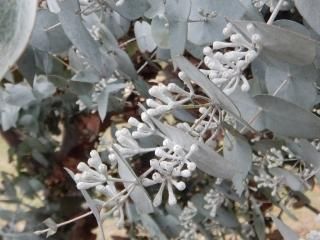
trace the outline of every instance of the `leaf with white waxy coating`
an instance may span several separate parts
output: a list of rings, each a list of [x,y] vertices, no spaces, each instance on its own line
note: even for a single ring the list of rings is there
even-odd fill
[[[197,45],[205,45],[210,43],[216,40],[223,40],[225,37],[222,32],[222,31],[226,24],[225,17],[230,17],[233,19],[239,19],[243,17],[245,13],[245,9],[241,3],[237,0],[214,0],[216,1],[208,0],[191,0],[191,6],[190,20],[195,22],[190,22],[188,25],[188,40]],[[206,17],[204,16],[212,14],[212,17]]]
[[[297,176],[285,169],[279,168],[272,168],[268,171],[270,171],[270,173],[279,178],[283,180],[280,182],[284,184],[287,186],[292,190],[294,191],[298,191],[302,192],[306,190],[305,186],[301,179]]]
[[[120,177],[125,180],[135,182],[133,183],[127,182],[123,182],[124,185],[127,190],[130,191],[130,197],[134,203],[137,210],[140,214],[148,214],[154,212],[154,210],[152,202],[148,194],[145,189],[142,185],[139,179],[126,160],[122,158],[119,152],[115,146],[112,147],[112,148],[117,157],[117,162],[118,172]],[[129,189],[133,188],[133,190]]]
[[[151,216],[152,215],[143,214],[141,216],[140,214],[141,221],[143,225],[146,229],[150,235],[151,239],[167,240],[168,239],[164,233],[163,233],[158,225],[153,219]]]
[[[32,91],[32,89],[28,84],[23,82],[23,83],[16,84],[12,84],[6,83],[5,86],[5,90],[8,95],[5,98],[5,100],[8,104],[20,107],[28,106],[27,105],[36,99]]]
[[[46,235],[47,239],[50,236],[54,235],[57,232],[58,228],[57,223],[53,220],[50,218],[48,218],[44,221],[43,222],[49,229],[49,230]]]
[[[247,29],[248,24],[253,24],[257,34],[261,35],[261,39],[260,43],[262,47],[262,53],[267,55],[292,64],[299,65],[307,65],[312,64],[314,60],[316,55],[316,48],[320,43],[312,39],[301,34],[285,28],[260,22],[244,21],[230,21],[237,31],[244,35],[245,38],[251,43],[251,35]]]
[[[157,15],[152,19],[151,26],[151,30],[153,38],[158,47],[164,49],[169,49],[169,26],[168,19],[163,15]]]
[[[46,1],[48,6],[49,11],[56,14],[60,12],[60,8],[57,2],[57,0],[48,0]]]
[[[35,25],[31,36],[30,43],[33,47],[43,51],[54,53],[60,53],[68,50],[71,45],[71,43],[65,34],[59,22],[59,18],[56,14],[52,13],[45,9],[40,9],[37,14]]]
[[[168,20],[169,24],[169,44],[172,57],[183,54],[187,40],[188,26],[187,22],[190,14],[191,6],[191,0],[166,0],[165,7],[165,14]]]
[[[33,83],[33,92],[36,97],[40,100],[47,98],[53,95],[56,91],[56,87],[50,82],[46,76],[42,75],[38,76],[36,76]]]
[[[105,21],[102,23],[105,23],[108,29],[113,33],[116,38],[120,38],[124,36],[128,31],[130,26],[130,21],[129,21],[120,15],[115,11],[108,11],[108,9],[105,11],[107,11],[104,18],[105,18]],[[100,18],[99,21],[101,21]]]
[[[173,60],[177,65],[180,69],[182,71],[193,81],[202,88],[205,93],[213,100],[217,103],[222,105],[227,111],[229,111],[235,115],[240,116],[239,110],[237,108],[230,98],[226,95],[213,83],[183,56],[178,56],[173,59]]]
[[[283,99],[294,103],[299,106],[308,110],[312,110],[317,98],[317,90],[314,85],[319,75],[319,73],[313,65],[301,66],[290,65],[285,63],[281,64],[274,61],[272,65],[268,65],[266,68],[266,73],[265,80],[267,88],[269,93],[273,93],[277,91],[276,96]],[[283,81],[287,81],[278,91],[277,90]]]
[[[320,17],[319,13],[320,5],[320,1],[318,0],[307,0],[309,1],[301,0],[294,0],[296,8],[297,8],[299,12],[311,27],[319,34],[320,34]]]
[[[108,5],[114,10],[120,14],[120,15],[129,20],[134,20],[140,17],[150,8],[150,3],[146,0],[122,0],[118,1],[115,5],[114,0],[108,0]]]
[[[257,114],[259,111],[259,107],[258,105],[247,92],[244,92],[239,89],[238,89],[229,96],[235,104],[241,113],[241,117],[252,126],[255,130],[260,131],[264,129],[265,129],[265,125],[261,117]]]
[[[97,207],[97,205],[86,190],[80,190],[80,191],[85,199],[96,220],[100,231],[101,233],[102,239],[105,240],[105,236],[103,228],[102,223],[100,216],[100,213]],[[75,175],[74,174],[71,170],[65,167],[65,170],[75,182],[76,182],[74,178]]]
[[[310,138],[316,138],[320,136],[320,119],[310,112],[301,108],[294,104],[277,97],[265,95],[258,95],[254,97],[255,102],[262,108],[261,115],[265,124],[265,127],[270,130],[281,136],[291,137]]]
[[[163,14],[164,14],[165,8],[164,3],[163,1],[155,0],[148,0],[150,7],[144,14],[147,18],[153,19],[156,15]]]
[[[320,181],[320,171],[318,171],[320,168],[320,154],[317,150],[311,143],[304,139],[299,139],[298,143],[291,140],[287,139],[286,140],[286,141],[290,150],[295,154],[302,158],[303,162],[309,167],[312,167],[316,171],[315,174]]]
[[[100,81],[100,78],[98,72],[94,69],[90,67],[76,73],[71,79],[72,81],[81,82],[92,83],[96,83]]]
[[[137,43],[138,46],[141,52],[151,52],[156,48],[156,44],[153,39],[151,31],[151,27],[150,24],[145,21],[139,22],[140,21],[136,21],[134,25],[134,31]]]
[[[225,158],[231,160],[232,164],[237,167],[239,171],[232,179],[234,186],[238,195],[241,196],[245,186],[245,182],[244,181],[247,176],[250,169],[251,169],[252,159],[252,152],[251,147],[245,138],[240,135],[233,135],[227,131],[225,131],[223,154]]]
[[[257,237],[260,240],[265,240],[266,238],[266,232],[265,234],[266,227],[264,217],[259,206],[254,198],[251,198],[253,213],[253,226],[255,230]]]
[[[108,84],[104,89],[99,95],[97,99],[98,111],[101,120],[102,122],[105,118],[108,111],[108,105],[109,95],[122,89],[125,88],[126,84],[118,83],[116,84]]]
[[[0,0],[0,65],[0,80],[14,63],[15,63],[26,47],[30,37],[35,20],[36,16],[37,5],[38,1],[36,0],[20,1],[22,0]]]
[[[230,161],[224,158],[208,146],[202,143],[198,142],[189,135],[182,130],[178,128],[165,124],[156,119],[152,118],[152,120],[159,130],[166,136],[175,143],[181,146],[186,150],[190,150],[190,147],[194,144],[199,148],[190,155],[190,160],[195,162],[198,168],[209,175],[226,179],[232,179],[236,174],[240,173],[239,169]]]
[[[100,52],[100,47],[98,43],[93,39],[88,31],[83,24],[80,14],[79,15],[80,9],[79,2],[76,0],[64,0],[58,2],[61,9],[59,13],[59,19],[61,23],[65,33],[76,48],[78,48],[81,54],[85,56],[87,61],[94,67],[95,67],[102,77],[109,78],[113,72],[116,66],[115,62],[108,54]]]
[[[276,226],[279,231],[284,239],[285,240],[296,240],[300,239],[298,234],[295,232],[288,226],[279,219],[275,217],[272,216],[272,219]]]

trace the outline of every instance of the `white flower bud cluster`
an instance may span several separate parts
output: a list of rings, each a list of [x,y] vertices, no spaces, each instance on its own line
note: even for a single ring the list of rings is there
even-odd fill
[[[229,95],[234,92],[239,84],[241,83],[241,90],[246,92],[250,90],[250,86],[243,72],[258,55],[261,48],[260,44],[262,40],[260,35],[257,33],[253,24],[248,24],[247,29],[251,36],[251,42],[247,41],[245,37],[235,31],[232,24],[228,23],[223,32],[226,37],[230,37],[230,42],[218,42],[220,41],[213,42],[212,48],[206,47],[202,50],[205,56],[204,61],[205,65],[210,69],[200,69],[214,83],[222,89],[225,94]],[[234,48],[234,50],[224,52],[221,50],[226,48]]]
[[[282,180],[283,179],[276,176],[270,176],[269,174],[265,173],[260,173],[259,177],[258,175],[254,176],[254,180],[257,184],[257,188],[269,188],[272,190],[271,195],[275,197],[278,189],[278,187]]]
[[[179,217],[180,223],[181,221],[180,225],[182,225],[183,229],[180,233],[178,239],[185,240],[193,240],[197,239],[196,232],[197,228],[195,223],[193,222],[193,218],[195,217],[197,213],[197,209],[192,202],[188,202],[186,208],[185,206]]]
[[[113,182],[116,179],[108,175],[108,169],[106,165],[102,161],[99,154],[95,149],[90,152],[90,157],[87,162],[88,164],[81,162],[78,164],[77,169],[81,172],[74,175],[74,179],[77,184],[77,188],[80,190],[86,190],[95,187],[95,190],[106,198],[106,200],[95,199],[96,204],[100,206],[101,210],[100,212],[100,216],[102,220],[111,215],[111,214],[119,219],[117,224],[120,228],[124,223],[124,205],[128,199],[130,193],[129,189],[127,194],[126,191],[118,192]],[[104,210],[107,208],[107,211]]]
[[[282,151],[275,148],[272,148],[266,153],[265,158],[267,162],[267,166],[270,170],[270,168],[278,167],[283,165],[285,159],[283,155],[282,156]]]
[[[142,153],[145,153],[155,151],[156,148],[144,148],[140,146],[137,140],[138,139],[154,135],[160,135],[160,132],[156,128],[151,120],[149,115],[147,113],[143,112],[141,115],[142,122],[133,117],[129,117],[128,123],[137,129],[131,133],[126,127],[116,131],[115,135],[117,142],[115,145],[123,157],[126,158]],[[110,161],[116,163],[116,157],[111,148],[109,156]]]
[[[107,174],[108,169],[106,165],[102,163],[101,159],[98,152],[96,150],[92,150],[90,153],[90,157],[88,160],[88,166],[85,162],[80,162],[77,167],[78,171],[80,171],[80,173],[75,174],[74,178],[77,183],[77,188],[80,190],[85,190],[103,184],[107,181]]]
[[[170,111],[190,101],[193,95],[193,93],[185,90],[178,86],[178,85],[174,83],[170,83],[166,86],[164,85],[154,86],[149,89],[149,94],[157,99],[159,101],[157,101],[153,99],[147,99],[146,103],[149,108],[146,112],[151,116],[158,116],[165,113]]]
[[[265,5],[269,6],[270,10],[270,12],[273,12],[279,1],[280,0],[252,0],[253,5],[257,8],[260,9]],[[280,8],[280,10],[289,10],[295,6],[291,0],[284,0]]]
[[[206,203],[204,206],[204,208],[210,210],[210,216],[214,218],[216,216],[218,208],[222,205],[225,199],[224,195],[218,191],[214,189],[211,189],[204,197],[204,199]]]
[[[157,184],[161,184],[159,189],[153,201],[154,206],[159,206],[162,202],[163,194],[165,187],[167,187],[168,195],[168,205],[174,205],[177,201],[173,189],[174,186],[179,192],[185,190],[186,186],[185,182],[181,180],[175,180],[178,178],[187,178],[191,177],[192,173],[196,168],[196,164],[189,160],[190,155],[198,148],[194,145],[192,145],[189,152],[187,152],[180,146],[175,144],[168,139],[163,140],[163,146],[155,149],[155,155],[159,159],[150,159],[150,170],[154,171],[151,178],[146,177],[142,179],[142,184],[147,187],[152,186]]]

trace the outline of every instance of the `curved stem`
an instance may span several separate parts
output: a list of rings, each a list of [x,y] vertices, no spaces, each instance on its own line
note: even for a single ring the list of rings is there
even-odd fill
[[[69,220],[58,224],[56,225],[57,229],[60,227],[67,225],[81,219],[86,217],[92,214],[94,212],[90,211],[84,214]],[[47,229],[35,231],[34,234],[39,235],[46,233],[51,230],[51,228],[47,228]]]
[[[282,5],[284,1],[285,0],[279,0],[279,1],[276,6],[271,15],[267,23],[268,25],[272,25],[275,19],[279,12]]]

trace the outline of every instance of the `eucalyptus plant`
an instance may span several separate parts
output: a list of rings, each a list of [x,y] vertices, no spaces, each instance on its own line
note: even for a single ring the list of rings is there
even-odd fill
[[[89,211],[65,222],[57,223],[51,217],[43,222],[48,228],[29,226],[21,234],[12,228],[0,232],[4,239],[34,239],[58,234],[62,227],[91,215],[96,219],[101,237],[105,239],[103,223],[107,218],[114,218],[118,227],[127,229],[130,238],[139,238],[142,227],[150,239],[223,239],[234,236],[243,239],[271,239],[270,234],[274,225],[285,240],[304,239],[310,240],[319,239],[320,232],[316,229],[301,237],[282,220],[283,213],[297,221],[301,221],[291,212],[290,203],[298,202],[312,210],[316,219],[318,213],[304,193],[313,189],[320,179],[319,58],[320,20],[320,1],[286,0],[56,0],[36,1],[2,0],[0,14],[0,36],[1,124],[3,132],[16,130],[27,148],[28,154],[44,168],[49,168],[70,149],[77,136],[71,120],[77,116],[99,116],[102,125],[90,141],[92,149],[87,153],[87,160],[69,164],[61,163],[86,202]],[[160,81],[142,72],[151,67],[157,70],[155,75],[166,75],[165,79]],[[126,115],[121,128],[114,128],[111,116]],[[272,211],[274,206],[282,209],[279,215]],[[54,136],[59,134],[63,136],[59,141]],[[127,113],[129,105],[135,111]],[[106,137],[111,127],[111,137]],[[144,60],[137,64],[137,57]]]

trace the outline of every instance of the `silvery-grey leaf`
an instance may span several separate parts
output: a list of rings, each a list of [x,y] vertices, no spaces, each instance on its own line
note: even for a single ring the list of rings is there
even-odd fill
[[[154,211],[152,202],[148,194],[145,189],[140,182],[139,178],[136,175],[126,160],[122,158],[115,146],[112,147],[114,151],[117,156],[118,164],[118,172],[120,177],[125,180],[130,181],[134,181],[135,183],[133,191],[131,191],[130,196],[136,207],[138,212],[143,215],[151,213]],[[123,182],[124,185],[127,189],[132,183],[127,182]]]
[[[46,76],[42,75],[38,76],[36,76],[33,83],[33,91],[35,96],[40,100],[47,98],[53,95],[56,91],[56,87],[50,82]]]
[[[256,130],[259,131],[265,129],[265,125],[261,116],[257,116],[257,118],[255,118],[255,117],[259,111],[259,107],[255,101],[252,98],[249,93],[244,92],[239,89],[238,89],[229,96],[237,107],[241,113],[241,117],[252,127]]]
[[[59,22],[59,18],[56,14],[52,13],[45,9],[40,9],[37,13],[36,21],[31,37],[30,42],[31,46],[40,50],[49,52],[54,53],[60,53],[68,50],[71,45],[71,43],[65,34]]]
[[[79,4],[77,0],[64,0],[58,2],[61,9],[59,13],[59,19],[66,34],[75,47],[85,56],[87,61],[94,67],[95,67],[102,77],[109,78],[113,72],[116,66],[115,61],[108,55],[100,51],[99,44],[93,39],[88,31],[84,26],[82,22],[80,14],[79,15],[80,9]]]
[[[99,95],[97,100],[98,110],[99,115],[102,122],[104,120],[108,111],[108,107],[109,97],[110,94],[118,91],[124,88],[125,88],[126,84],[116,83],[118,84],[108,84],[105,88]]]
[[[49,230],[46,235],[47,239],[50,236],[54,235],[57,232],[58,228],[57,224],[53,219],[49,218],[48,218],[44,221],[43,222],[49,229]]]
[[[203,52],[203,50],[204,46],[200,46],[192,43],[189,41],[187,41],[186,48],[187,51],[194,57],[200,60],[202,60],[204,55]]]
[[[1,0],[0,3],[1,7],[0,12],[0,80],[10,67],[15,63],[26,47],[30,37],[35,20],[38,0],[23,1],[17,0],[13,0],[9,1],[5,0]]]
[[[163,15],[165,10],[164,3],[163,1],[155,0],[148,0],[149,4],[150,4],[150,8],[144,13],[144,16],[151,19],[158,15],[162,14]]]
[[[157,60],[158,59],[166,61],[169,61],[171,59],[170,50],[168,49],[157,48],[156,51],[157,55],[156,53]]]
[[[138,75],[130,58],[126,52],[119,48],[116,48],[112,51],[114,51],[114,57],[116,61],[118,64],[118,70],[125,75],[126,75],[127,78],[131,80],[136,89],[141,95],[145,97],[149,96],[148,89],[149,89],[148,84],[148,83],[142,80]]]
[[[118,5],[113,3],[112,5],[111,2],[112,1],[107,1],[111,4],[108,5],[112,8],[122,16],[128,19],[129,20],[134,20],[144,15],[145,12],[151,7],[148,1],[149,0],[124,0]]]
[[[60,12],[60,8],[57,2],[57,0],[47,0],[47,4],[49,11],[56,14]]]
[[[169,41],[169,23],[167,18],[163,15],[156,15],[152,20],[151,25],[152,35],[154,40],[158,47],[164,49],[168,49],[170,48]]]
[[[272,65],[268,65],[266,68],[266,76],[265,80],[268,91],[271,94],[275,92],[284,81],[288,81],[277,92],[276,96],[283,99],[294,103],[299,106],[311,111],[316,101],[317,94],[317,90],[315,87],[315,83],[319,76],[319,72],[317,71],[313,65],[301,66],[292,65],[286,64],[279,64],[278,61],[274,61]]]
[[[256,7],[254,7],[252,0],[240,0],[241,5],[242,4],[246,11],[244,16],[243,19],[246,20],[263,21],[264,21],[263,15],[261,13]]]
[[[225,38],[222,31],[226,24],[225,17],[229,17],[233,19],[239,19],[243,17],[246,11],[242,4],[237,0],[211,1],[213,0],[192,0],[191,2],[192,8],[191,6],[190,20],[195,22],[190,22],[188,25],[188,40],[197,45],[205,45],[217,40],[221,40]],[[210,18],[209,16],[206,21],[204,16],[202,16],[208,14],[217,15]],[[201,14],[201,10],[204,12]]]
[[[143,214],[141,216],[140,214],[141,221],[144,227],[148,232],[151,239],[166,240],[167,240],[167,238],[163,232],[161,230],[157,223],[152,219],[151,215]]]
[[[244,181],[247,176],[250,169],[251,169],[252,159],[252,152],[251,147],[245,138],[240,135],[233,135],[227,131],[225,131],[224,143],[223,154],[225,158],[231,161],[234,166],[236,166],[239,171],[232,179],[235,188],[238,195],[241,196],[245,186],[245,182]]]
[[[141,21],[136,21],[134,25],[134,31],[137,43],[138,46],[141,52],[151,52],[156,48],[156,44],[153,39],[151,31],[151,27],[150,24],[145,21],[139,22]]]
[[[36,66],[35,57],[33,49],[30,45],[28,45],[23,53],[20,57],[17,62],[18,68],[23,77],[27,79],[29,83],[33,83],[32,82],[36,73]]]
[[[316,170],[320,168],[320,154],[316,149],[311,143],[304,139],[299,139],[298,143],[288,139],[286,139],[286,141],[289,147],[292,151],[292,152],[302,158],[302,161],[306,163],[308,167],[312,166]],[[317,172],[316,175],[319,180],[320,178],[320,172]]]
[[[297,65],[307,65],[312,64],[314,60],[316,55],[316,48],[319,43],[312,39],[301,34],[285,28],[273,25],[269,25],[265,23],[248,21],[231,21],[231,22],[241,34],[242,33],[251,43],[251,35],[247,29],[247,25],[251,23],[255,26],[257,32],[261,37],[262,53],[286,62]]]
[[[83,82],[90,83],[96,83],[100,81],[100,77],[97,71],[94,69],[90,67],[87,67],[87,68],[80,71],[74,75],[71,79],[73,81]]]
[[[289,187],[291,190],[296,191],[300,191],[302,192],[306,190],[305,186],[301,179],[297,176],[285,169],[279,168],[271,168],[270,171],[270,173],[277,177],[282,178],[282,183]]]
[[[35,97],[32,91],[32,89],[29,85],[25,83],[13,84],[6,83],[5,86],[6,93],[8,94],[5,98],[5,100],[8,104],[20,107],[22,107],[26,106],[30,103],[35,100]]]
[[[5,131],[9,130],[11,127],[15,127],[19,116],[19,112],[21,107],[7,104],[5,103],[3,104],[2,102],[1,111],[1,126],[4,132]]]
[[[266,238],[266,232],[265,234],[266,227],[264,217],[255,199],[253,198],[251,198],[253,213],[253,224],[258,240],[265,240]]]
[[[203,89],[203,90],[215,103],[219,104],[228,111],[234,114],[235,115],[240,116],[239,110],[237,108],[230,98],[227,96],[213,83],[183,56],[178,56],[173,59],[174,61],[180,69],[182,71],[186,73],[188,77]]]
[[[284,239],[285,240],[297,240],[299,239],[299,235],[295,232],[288,226],[279,219],[275,217],[272,216],[272,219],[276,226],[279,231]]]
[[[85,199],[96,220],[100,231],[101,233],[102,239],[105,240],[105,236],[103,228],[102,223],[100,216],[100,213],[95,202],[90,196],[86,190],[80,190],[80,191]],[[66,171],[74,181],[74,174],[70,169],[66,168],[64,168]]]
[[[311,27],[319,34],[320,34],[320,18],[318,10],[320,7],[320,2],[317,0],[310,0],[306,1],[302,0],[294,0],[296,8],[297,8],[299,12]]]
[[[162,232],[164,232],[166,235],[167,236],[171,238],[174,238],[178,236],[182,228],[178,219],[172,215],[168,214],[169,215],[165,215],[159,211],[154,214],[153,218],[158,225]]]
[[[74,69],[78,71],[80,71],[86,68],[87,67],[85,63],[85,59],[81,58],[76,52],[76,49],[73,47],[69,49],[68,53],[69,65]]]
[[[187,40],[188,28],[188,24],[187,22],[190,14],[191,6],[191,0],[166,0],[165,7],[165,14],[168,20],[169,24],[169,45],[172,57],[183,54]]]
[[[305,26],[295,21],[284,19],[279,19],[281,20],[277,20],[272,24],[295,32],[296,32],[308,37],[313,37],[310,32],[308,28]],[[316,38],[315,40],[317,40]]]
[[[262,108],[261,116],[263,120],[266,127],[277,134],[283,136],[291,137],[312,138],[317,138],[320,134],[320,119],[310,112],[305,110],[294,104],[277,97],[270,96],[266,95],[258,95],[254,97],[255,102]],[[300,116],[298,117],[292,117],[294,116]]]
[[[180,129],[163,123],[156,119],[152,119],[154,123],[161,132],[175,143],[183,147],[184,149],[189,150],[192,144],[198,145],[198,149],[190,155],[190,160],[194,161],[199,169],[209,175],[226,179],[232,179],[236,174],[240,173],[239,169],[229,160],[223,158],[223,157],[206,145],[197,141]]]
[[[116,38],[120,38],[124,36],[128,31],[130,26],[130,21],[129,21],[120,15],[115,11],[108,11],[108,8],[106,14],[104,17],[104,23],[105,23],[107,28],[113,33]]]

